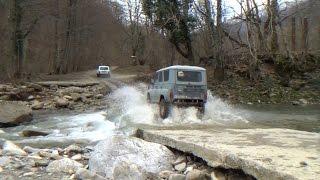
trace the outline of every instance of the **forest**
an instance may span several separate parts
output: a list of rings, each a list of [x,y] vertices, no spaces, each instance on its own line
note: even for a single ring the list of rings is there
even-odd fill
[[[232,7],[222,0],[108,0],[0,0],[0,30],[1,34],[0,59],[0,81],[30,78],[40,73],[51,74],[63,74],[71,72],[93,69],[100,64],[123,66],[148,66],[152,70],[175,64],[187,64],[207,67],[210,71],[208,79],[213,84],[231,81],[236,76],[249,82],[255,86],[270,79],[282,86],[289,86],[293,79],[300,79],[308,73],[316,72],[310,76],[319,76],[320,33],[320,2],[316,0],[293,1],[289,0],[236,0],[232,1],[237,7]],[[319,88],[319,79],[315,78],[317,82],[315,86]]]

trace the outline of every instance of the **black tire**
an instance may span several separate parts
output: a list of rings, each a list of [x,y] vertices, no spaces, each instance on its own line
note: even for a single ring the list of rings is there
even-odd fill
[[[151,104],[149,103],[151,103],[151,99],[150,94],[147,94],[147,103]]]
[[[100,77],[100,74],[97,74],[97,77]]]
[[[204,115],[205,111],[205,106],[206,105],[202,104],[198,107],[197,117],[200,119],[202,119]]]
[[[162,98],[159,103],[159,114],[162,119],[166,119],[169,115],[170,107],[169,103],[168,103]]]

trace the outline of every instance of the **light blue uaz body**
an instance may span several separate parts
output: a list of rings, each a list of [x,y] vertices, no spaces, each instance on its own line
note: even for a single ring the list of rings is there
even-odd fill
[[[162,119],[169,117],[168,116],[172,105],[181,106],[193,106],[198,107],[201,112],[205,111],[204,110],[204,105],[207,100],[207,82],[206,71],[204,68],[193,66],[169,66],[171,67],[164,68],[157,71],[152,79],[148,89],[147,96],[149,103],[159,103],[159,113]]]

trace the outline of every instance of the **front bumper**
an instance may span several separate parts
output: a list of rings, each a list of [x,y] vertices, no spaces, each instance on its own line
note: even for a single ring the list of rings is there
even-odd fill
[[[192,106],[197,107],[203,107],[206,102],[205,100],[201,99],[174,99],[173,102],[174,105],[182,107],[188,107]]]

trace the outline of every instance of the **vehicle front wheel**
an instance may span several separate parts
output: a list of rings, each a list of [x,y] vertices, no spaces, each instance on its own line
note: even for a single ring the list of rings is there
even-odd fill
[[[100,77],[100,74],[97,74],[97,77]]]
[[[163,100],[162,98],[159,103],[159,114],[162,119],[166,119],[169,115],[170,106],[169,103],[165,102],[164,98]]]
[[[205,111],[205,106],[206,105],[202,104],[198,107],[197,117],[200,119],[202,119],[204,115]]]

